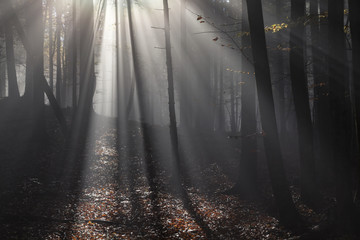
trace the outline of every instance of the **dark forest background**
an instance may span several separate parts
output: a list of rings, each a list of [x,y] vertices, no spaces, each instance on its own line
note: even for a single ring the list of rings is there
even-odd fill
[[[158,0],[0,0],[0,233],[3,239],[350,239],[359,239],[360,167],[359,143],[360,138],[360,2],[355,0]]]

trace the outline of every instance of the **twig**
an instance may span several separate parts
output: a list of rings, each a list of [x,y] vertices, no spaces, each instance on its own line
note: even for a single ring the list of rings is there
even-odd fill
[[[228,32],[222,29],[214,24],[210,23],[205,17],[201,18],[207,23],[212,26],[216,29],[230,38],[230,39],[233,43],[238,49],[249,63],[254,66],[254,64],[249,57],[245,54],[243,50],[235,40]],[[196,16],[201,16],[190,9],[186,8],[189,12]]]

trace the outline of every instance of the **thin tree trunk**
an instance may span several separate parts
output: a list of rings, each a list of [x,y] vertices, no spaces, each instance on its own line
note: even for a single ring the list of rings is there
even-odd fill
[[[166,53],[167,76],[168,82],[169,109],[170,129],[171,144],[174,158],[176,166],[177,166],[176,171],[179,171],[180,161],[179,149],[178,138],[176,118],[175,105],[175,99],[174,84],[173,73],[172,60],[171,49],[170,32],[169,9],[168,2],[167,0],[163,0],[164,12],[165,35]]]
[[[175,108],[175,95],[174,86],[173,71],[171,50],[170,29],[169,11],[168,0],[163,0],[164,14],[165,35],[166,51],[166,59],[167,71],[168,85],[169,107],[170,129],[170,133],[171,143],[173,155],[175,162],[175,175],[176,187],[178,187],[180,191],[181,197],[185,207],[190,213],[195,220],[200,226],[207,236],[208,238],[212,238],[211,230],[207,227],[203,221],[198,215],[191,205],[191,201],[187,193],[185,188],[181,185],[184,180],[185,174],[181,165],[180,161],[180,157],[177,128]]]
[[[117,123],[118,133],[117,141],[120,141],[120,127],[123,122],[123,120],[124,116],[121,114],[122,110],[122,106],[125,104],[121,102],[120,94],[121,95],[120,74],[120,34],[119,17],[118,0],[115,0],[115,49],[115,53],[116,61],[115,59],[116,77],[116,93],[117,91],[116,101],[115,105],[117,106],[116,113],[118,119]]]
[[[236,132],[240,131],[239,130],[239,125],[241,118],[240,120],[239,113],[239,99],[241,95],[241,88],[240,83],[238,79],[239,78],[237,74],[236,76],[235,85],[235,122]]]
[[[219,63],[218,58],[214,58],[214,67],[213,65],[214,71],[213,82],[212,101],[212,122],[213,122],[212,126],[212,130],[217,130],[217,122],[218,104],[218,100],[219,94],[218,96],[219,88],[219,75],[218,77]]]
[[[2,59],[2,61],[0,61],[0,98],[2,98],[6,96],[6,62],[4,61],[5,57],[5,51],[2,49],[6,48],[5,44],[5,40],[0,43],[0,55],[1,53],[0,59]],[[2,36],[4,27],[0,26],[0,33]]]
[[[235,113],[235,83],[234,85],[235,79],[235,73],[232,73],[231,79],[230,94],[230,124],[231,134],[235,134],[236,130],[235,121],[236,118]]]
[[[224,132],[225,128],[225,122],[224,115],[225,117],[224,110],[224,78],[223,67],[224,69],[223,62],[223,56],[220,56],[220,63],[219,72],[220,70],[219,79],[219,102],[218,122],[218,131],[223,132]]]
[[[299,216],[292,199],[287,181],[283,164],[277,128],[274,105],[269,65],[266,46],[264,28],[261,0],[247,0],[249,23],[252,47],[253,56],[255,64],[256,82],[259,101],[259,105],[262,125],[264,133],[264,143],[272,187],[279,212],[280,221],[284,224],[294,226],[299,223]]]
[[[49,3],[49,18],[48,22],[49,26],[49,77],[50,87],[52,90],[52,92],[54,87],[53,70],[53,31],[53,0],[50,0]]]
[[[315,112],[314,117],[314,128],[318,132],[316,132],[319,144],[318,162],[319,176],[321,183],[330,182],[331,176],[331,169],[333,169],[333,157],[329,150],[331,148],[330,123],[329,88],[329,84],[327,64],[322,64],[328,62],[328,57],[325,53],[329,52],[328,24],[327,21],[320,21],[319,38],[319,42],[318,46],[319,50],[313,52],[315,58],[314,65],[314,75],[318,72],[318,76],[315,76],[315,97],[316,99],[314,103]],[[328,10],[328,0],[319,0],[320,13],[323,14]],[[319,58],[319,66],[317,62],[316,58]]]
[[[73,18],[72,31],[72,103],[73,111],[75,112],[77,105],[77,30],[76,32],[77,26],[77,15],[76,6],[77,0],[73,0],[72,11]]]
[[[57,52],[56,57],[57,55],[56,62],[56,68],[57,66],[56,73],[56,98],[61,107],[62,105],[61,93],[62,79],[62,68],[61,63],[62,65],[61,56],[61,7],[61,1],[57,0],[56,5],[56,44],[57,44],[56,48]]]
[[[286,110],[285,103],[285,75],[284,70],[283,51],[281,50],[277,50],[276,57],[277,80],[278,83],[277,88],[278,93],[279,109],[278,113],[279,117],[279,124],[278,122],[279,129],[280,139],[284,137],[285,136],[286,128],[286,121],[285,114]],[[283,0],[276,0],[276,17],[277,15],[279,21],[283,23],[283,13],[282,8],[284,4]],[[283,36],[282,32],[278,32],[280,33],[277,33],[276,37],[277,45],[278,43],[281,47]]]
[[[44,113],[44,93],[43,89],[42,78],[44,75],[44,58],[43,54],[44,50],[44,27],[42,7],[42,0],[34,0],[30,11],[33,14],[32,19],[32,24],[33,38],[31,38],[32,42],[33,50],[32,60],[33,72],[32,71],[33,77],[33,101],[34,131],[34,139],[37,141],[44,138],[46,133],[44,128],[45,124]]]
[[[69,57],[68,59],[69,44],[68,33],[67,24],[65,24],[64,33],[63,47],[62,58],[63,65],[62,70],[62,77],[61,94],[62,106],[65,107],[67,106],[67,86],[69,71]]]
[[[8,94],[9,98],[14,99],[18,99],[20,96],[18,87],[16,71],[15,62],[14,48],[13,31],[12,26],[10,23],[9,25],[5,27],[5,32],[6,52],[7,65],[8,83]]]

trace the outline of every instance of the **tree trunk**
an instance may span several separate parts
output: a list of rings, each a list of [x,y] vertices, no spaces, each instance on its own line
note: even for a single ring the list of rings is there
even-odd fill
[[[93,3],[86,0],[81,0],[80,3],[80,10],[81,8],[79,25],[81,29],[80,30],[80,40],[81,44],[80,49],[80,84],[81,82],[80,91],[80,101],[82,100],[83,107],[87,108],[86,112],[89,113],[93,110],[93,94],[94,96],[96,81],[95,83],[94,47],[95,43],[94,42],[94,8]]]
[[[67,86],[69,71],[69,56],[68,58],[69,52],[69,43],[70,39],[68,37],[68,30],[67,25],[66,23],[64,29],[63,33],[64,32],[63,36],[64,36],[63,44],[62,59],[63,64],[62,69],[62,75],[61,94],[61,99],[62,101],[61,106],[66,107],[67,107]]]
[[[61,13],[61,1],[57,0],[56,3],[56,53],[56,81],[56,98],[61,107],[62,105],[61,93],[62,79],[62,68],[61,63],[62,65],[61,56]]]
[[[217,127],[217,122],[218,104],[218,100],[219,94],[218,96],[219,88],[219,80],[218,73],[219,62],[217,57],[215,57],[213,63],[214,63],[213,68],[213,88],[212,95],[212,130],[217,130],[218,126]]]
[[[241,137],[242,135],[241,144],[241,154],[239,168],[239,177],[235,190],[246,197],[252,197],[256,195],[257,191],[257,157],[256,148],[257,144],[256,133],[257,129],[256,125],[255,102],[255,92],[256,94],[255,85],[256,87],[255,80],[243,74],[241,80],[244,83],[241,87]],[[242,32],[249,31],[249,27],[246,20],[248,16],[247,15],[246,1],[242,0]],[[242,46],[246,46],[250,45],[249,38],[248,36],[242,36],[241,42]],[[243,72],[247,69],[246,62],[243,60],[241,68]]]
[[[320,24],[317,28],[315,23],[311,28],[312,34],[313,48],[312,55],[313,53],[314,89],[314,130],[314,134],[316,137],[318,144],[317,163],[318,177],[320,181],[320,185],[330,181],[331,171],[333,163],[332,156],[329,150],[331,145],[330,140],[331,139],[330,132],[330,119],[328,79],[328,74],[327,65],[322,63],[328,62],[326,53],[329,51],[328,44],[329,41],[328,36],[328,26],[327,21],[320,21]],[[327,11],[327,0],[320,0],[319,3],[320,13],[323,14]],[[311,11],[316,15],[315,10]]]
[[[231,134],[235,134],[236,130],[235,119],[236,119],[235,112],[235,83],[234,85],[235,79],[235,73],[232,73],[231,79],[230,94],[230,126]]]
[[[70,147],[71,146],[73,151],[69,157],[68,161],[73,161],[76,156],[82,152],[88,135],[91,115],[93,112],[93,96],[96,88],[94,65],[94,9],[92,1],[84,0],[80,0],[80,13],[78,25],[80,28],[80,53],[79,57],[80,63],[79,73],[80,77],[80,90],[79,103],[72,126]]]
[[[219,76],[219,100],[218,122],[218,131],[220,132],[224,132],[225,130],[225,122],[224,115],[225,117],[224,108],[224,74],[223,57],[221,54],[220,58],[220,62],[219,71],[220,71]]]
[[[351,118],[349,92],[349,82],[345,75],[346,69],[345,44],[344,23],[344,0],[333,1],[333,0],[329,2],[329,49],[331,49],[329,59],[329,75],[330,105],[332,112],[331,116],[332,130],[332,148],[335,166],[336,193],[337,203],[337,215],[338,227],[342,230],[347,230],[353,226],[354,208],[352,197],[352,184],[351,167],[350,150],[349,148],[351,139],[350,134]]]
[[[35,14],[28,10],[25,14],[25,18],[24,31],[26,31],[28,43],[29,43],[28,48],[29,51],[26,52],[26,63],[25,84],[25,88],[24,97],[28,99],[29,101],[33,99],[33,98],[34,88],[33,90],[34,85],[33,80],[34,82],[33,76],[34,66],[33,58],[32,54],[34,53],[34,44],[36,36],[35,35],[36,31],[32,28],[34,28],[33,19]],[[32,4],[35,0],[32,0],[30,5],[29,3],[29,8],[31,9],[33,8]]]
[[[264,143],[273,192],[279,212],[280,221],[284,224],[294,226],[299,223],[299,216],[292,199],[288,185],[283,164],[276,122],[270,73],[266,45],[261,0],[247,0],[249,24],[254,62],[256,78],[256,82],[259,101],[259,105],[261,117],[261,121],[264,133]]]
[[[49,2],[49,18],[48,22],[49,26],[49,77],[50,87],[53,92],[54,85],[53,72],[53,50],[53,1],[51,0]]]
[[[32,36],[30,45],[33,47],[33,51],[31,55],[33,75],[32,77],[33,103],[34,127],[34,139],[37,141],[44,138],[46,133],[45,134],[44,101],[44,97],[43,84],[42,82],[44,74],[44,58],[43,54],[44,50],[44,26],[42,9],[42,0],[33,0],[33,2],[31,5],[32,19],[31,26]]]
[[[170,32],[169,9],[168,2],[167,0],[163,0],[164,12],[165,35],[166,51],[166,59],[167,71],[168,85],[169,107],[170,131],[171,143],[173,155],[175,161],[176,171],[180,171],[179,166],[180,168],[180,160],[179,149],[178,138],[176,118],[175,107],[175,95],[174,88],[173,71],[172,62],[171,47]]]
[[[93,111],[93,98],[96,87],[94,65],[94,10],[93,1],[84,0],[80,0],[79,11],[79,19],[77,27],[79,27],[79,42],[81,43],[80,48],[79,55],[80,67],[79,65],[80,87],[79,102],[71,128],[70,142],[68,140],[69,149],[70,149],[66,158],[67,164],[73,164],[73,163],[79,155],[83,153],[86,142],[88,140],[90,125],[90,121]]]
[[[285,79],[283,55],[283,51],[279,49],[279,50],[276,51],[276,71],[277,77],[276,82],[277,80],[278,102],[279,100],[278,109],[278,119],[279,119],[278,123],[279,129],[280,139],[283,139],[285,137],[286,129],[286,121],[285,114],[286,110],[285,103]],[[282,9],[284,5],[284,4],[283,0],[276,0],[276,14],[278,21],[282,23],[284,21],[283,16],[284,15]],[[281,31],[276,34],[276,39],[277,43],[281,46],[284,35]]]
[[[132,52],[133,59],[133,63],[136,85],[138,92],[138,96],[140,112],[140,121],[143,123],[147,123],[148,121],[145,110],[146,102],[145,97],[145,93],[144,82],[141,76],[140,72],[138,54],[137,46],[135,40],[135,35],[132,16],[132,12],[131,1],[127,0],[128,14],[129,24],[130,36]]]
[[[360,62],[360,14],[359,16],[360,8],[360,2],[355,0],[349,0],[349,9],[351,29],[352,47],[352,65],[353,79],[355,98],[356,125],[357,135],[357,143],[360,144],[360,68],[359,70]],[[358,184],[357,195],[355,201],[359,201],[360,199],[359,194],[360,196],[360,168],[358,171]],[[359,165],[360,167],[360,162]]]
[[[16,70],[15,63],[14,46],[13,33],[13,29],[12,24],[8,24],[5,28],[5,32],[6,52],[6,57],[8,81],[8,94],[9,98],[13,99],[17,99],[20,97],[17,80]]]
[[[0,98],[2,98],[6,96],[6,66],[5,57],[6,59],[4,48],[6,47],[5,45],[5,41],[1,41],[0,46],[0,84]],[[0,35],[3,35],[3,31],[4,27],[0,26]]]
[[[181,70],[179,87],[180,99],[179,98],[180,102],[179,101],[180,107],[180,124],[181,128],[185,128],[189,126],[189,118],[188,89],[188,75],[186,71],[187,61],[188,56],[187,53],[187,35],[186,16],[185,18],[186,12],[186,8],[187,0],[181,0],[180,12],[181,32],[181,37],[180,41],[181,47]]]
[[[39,75],[41,74],[38,85],[39,85],[39,90],[43,91],[42,98],[44,101],[43,94],[44,93],[47,95],[48,99],[57,119],[58,119],[61,130],[65,136],[67,131],[66,121],[64,116],[56,100],[54,95],[49,86],[43,72],[43,65],[40,64],[40,70]],[[18,35],[26,51],[27,61],[33,59],[37,60],[36,52],[36,48],[31,47],[33,43],[27,37],[23,28],[16,14],[14,14],[13,21]],[[34,103],[33,98],[29,98],[36,95],[30,92],[28,87],[28,95],[23,97],[26,97]],[[43,47],[43,42],[42,44],[40,39],[40,41],[36,42],[41,44],[40,48],[44,48]],[[37,30],[40,30],[44,27],[41,25]],[[43,58],[42,53],[40,56],[43,64]],[[43,101],[42,104],[38,104],[41,106],[43,105]],[[41,37],[40,33],[37,35]],[[39,94],[39,101],[41,95]],[[35,110],[39,110],[37,109],[34,107]],[[41,51],[43,54],[43,49]],[[30,82],[26,84],[33,83]],[[31,68],[31,72],[33,71]],[[13,11],[13,9],[10,10]]]
[[[115,52],[116,50],[115,55],[116,59],[115,62],[116,78],[115,82],[116,86],[116,101],[115,105],[117,106],[116,113],[117,118],[118,118],[117,124],[117,129],[118,137],[117,141],[119,141],[120,135],[120,124],[123,124],[123,114],[121,114],[124,104],[121,100],[120,96],[122,92],[121,90],[120,75],[120,32],[119,19],[119,15],[118,0],[115,0]]]
[[[315,173],[314,155],[313,146],[313,135],[312,122],[309,102],[308,85],[307,77],[305,72],[304,53],[304,26],[301,21],[301,19],[305,14],[305,0],[291,0],[291,16],[292,20],[296,24],[291,28],[290,39],[290,71],[291,81],[297,124],[299,140],[300,164],[301,171],[300,178],[301,197],[305,203],[314,206],[317,200],[316,194]]]
[[[77,21],[77,15],[76,6],[77,0],[73,0],[72,11],[72,18],[73,22],[72,27],[72,104],[74,113],[77,106],[77,48]]]
[[[241,94],[241,90],[239,78],[238,74],[235,74],[235,131],[238,132],[239,130],[239,125],[241,118],[240,120],[239,111],[239,99]]]
[[[132,52],[132,56],[134,71],[134,76],[136,84],[138,94],[139,106],[141,129],[143,136],[143,140],[145,155],[144,157],[147,170],[146,174],[150,187],[151,195],[151,199],[153,202],[156,201],[157,189],[156,183],[154,182],[155,178],[155,163],[153,160],[151,153],[151,142],[149,130],[146,125],[149,121],[145,110],[146,104],[144,81],[140,72],[140,68],[137,45],[135,39],[135,34],[132,16],[132,8],[131,1],[127,0],[127,4],[129,25],[131,45]],[[153,207],[156,207],[156,203],[154,203]]]

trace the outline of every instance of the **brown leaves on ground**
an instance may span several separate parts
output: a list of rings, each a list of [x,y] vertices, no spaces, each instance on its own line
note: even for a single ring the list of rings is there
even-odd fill
[[[155,193],[150,191],[145,175],[143,156],[137,149],[129,149],[135,142],[129,142],[128,146],[122,145],[116,149],[116,132],[113,128],[98,135],[94,147],[89,149],[85,156],[85,168],[79,181],[79,188],[70,190],[60,182],[51,183],[57,196],[53,198],[46,196],[42,199],[38,195],[42,192],[45,184],[38,178],[29,178],[22,193],[27,197],[17,199],[23,201],[18,206],[29,204],[34,207],[27,212],[28,218],[15,221],[1,220],[5,223],[0,231],[2,238],[26,239],[207,239],[207,235],[177,195],[164,190],[158,191],[156,202],[150,197]],[[189,186],[187,190],[191,201],[195,210],[217,239],[286,239],[297,236],[280,226],[278,220],[267,213],[265,203],[261,202],[252,202],[241,200],[238,196],[221,194],[234,185],[215,162],[199,172],[194,180],[201,180],[208,183],[213,187],[206,190],[197,185]],[[157,183],[168,184],[168,178],[165,169],[158,169]],[[321,217],[303,205],[299,205],[302,214],[319,217],[318,221],[322,221]],[[133,141],[138,142],[136,130],[131,135]],[[21,217],[23,213],[13,211],[8,214]],[[159,212],[153,212],[155,204]],[[299,195],[294,191],[295,198]]]

